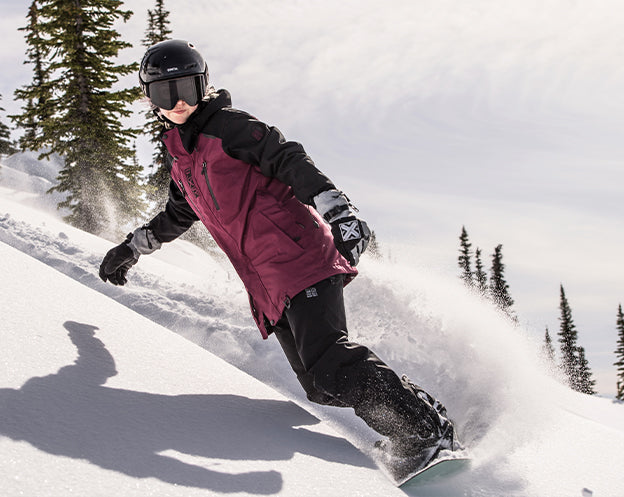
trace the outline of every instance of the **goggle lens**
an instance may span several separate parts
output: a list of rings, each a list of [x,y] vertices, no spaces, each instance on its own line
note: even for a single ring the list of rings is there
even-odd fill
[[[167,110],[173,109],[179,100],[185,101],[188,105],[193,106],[198,104],[202,97],[203,93],[200,76],[190,76],[182,78],[151,82],[148,88],[150,101],[158,107]]]

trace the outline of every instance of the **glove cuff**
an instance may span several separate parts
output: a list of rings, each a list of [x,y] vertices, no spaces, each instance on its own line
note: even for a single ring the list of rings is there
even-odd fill
[[[150,254],[161,248],[162,244],[156,238],[151,230],[145,225],[144,225],[133,232],[127,243],[129,245],[137,259],[140,254],[145,255]]]
[[[331,223],[342,218],[354,216],[356,210],[344,193],[334,189],[321,192],[313,198],[314,205],[316,209],[326,222]]]

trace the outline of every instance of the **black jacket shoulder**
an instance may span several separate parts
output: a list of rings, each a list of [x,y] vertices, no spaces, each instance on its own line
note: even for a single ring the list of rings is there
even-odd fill
[[[312,198],[319,193],[335,187],[333,183],[317,168],[300,143],[287,140],[278,128],[270,126],[244,111],[232,107],[230,94],[225,90],[219,90],[214,98],[202,103],[195,116],[186,124],[181,127],[183,142],[190,152],[197,142],[197,136],[201,133],[221,139],[224,152],[231,157],[258,167],[265,176],[275,178],[291,187],[296,197],[305,204],[312,204]]]

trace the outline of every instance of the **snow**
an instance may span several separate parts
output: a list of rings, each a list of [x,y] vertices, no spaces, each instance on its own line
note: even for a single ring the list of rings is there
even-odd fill
[[[129,274],[129,284],[121,289],[100,281],[96,273],[102,256],[114,243],[67,226],[45,198],[43,183],[58,164],[19,154],[3,161],[0,170],[0,337],[0,478],[3,495],[176,496],[213,495],[404,495],[376,467],[369,454],[375,435],[350,411],[308,404],[274,339],[262,340],[249,315],[245,292],[229,263],[217,253],[206,253],[180,240],[149,256],[143,256]],[[525,329],[511,325],[454,279],[426,268],[362,258],[360,275],[345,291],[352,338],[370,346],[399,373],[406,373],[446,404],[474,458],[470,470],[444,482],[407,490],[409,495],[558,497],[586,495],[624,497],[624,406],[609,399],[579,395],[562,386],[540,361],[539,346]]]

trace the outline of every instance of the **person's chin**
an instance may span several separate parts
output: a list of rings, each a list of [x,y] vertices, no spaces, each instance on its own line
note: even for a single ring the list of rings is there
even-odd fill
[[[168,117],[169,119],[170,120],[176,124],[184,124],[188,118],[188,113],[185,111],[181,112],[173,112],[169,113]]]

